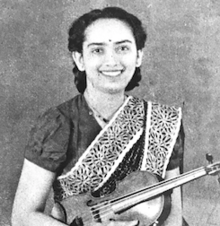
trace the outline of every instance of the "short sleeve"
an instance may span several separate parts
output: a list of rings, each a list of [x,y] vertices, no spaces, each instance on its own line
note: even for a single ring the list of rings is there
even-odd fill
[[[56,108],[51,108],[43,114],[39,116],[30,132],[28,142],[25,149],[25,158],[43,168],[53,172],[57,172],[60,168],[61,164],[66,160],[66,155],[69,141],[70,129],[70,124],[64,115]]]
[[[183,165],[184,147],[184,142],[185,136],[184,131],[182,123],[180,129],[180,130],[175,144],[170,159],[167,169],[167,170],[171,170],[175,168],[180,167],[180,171],[182,174],[183,170]]]

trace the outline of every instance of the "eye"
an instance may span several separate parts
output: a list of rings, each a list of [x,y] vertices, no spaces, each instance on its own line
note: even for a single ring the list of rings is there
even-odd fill
[[[91,49],[91,52],[94,54],[102,54],[104,52],[103,48],[99,47]]]
[[[127,45],[121,45],[117,47],[116,51],[120,53],[120,52],[123,53],[128,52],[130,49],[131,48]]]

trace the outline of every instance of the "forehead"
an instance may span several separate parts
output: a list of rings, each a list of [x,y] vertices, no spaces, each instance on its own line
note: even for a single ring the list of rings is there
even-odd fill
[[[116,42],[124,40],[129,40],[133,42],[134,42],[134,36],[132,31],[130,27],[124,22],[120,20],[116,19],[99,19],[90,25],[89,25],[85,31],[85,42]]]

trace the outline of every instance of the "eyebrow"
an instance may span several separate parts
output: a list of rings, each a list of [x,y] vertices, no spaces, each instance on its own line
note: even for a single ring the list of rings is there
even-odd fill
[[[94,46],[105,46],[106,44],[107,43],[97,42],[91,42],[93,43],[89,43],[87,46],[87,47]],[[118,45],[126,43],[132,43],[132,41],[128,40],[121,40],[123,41],[119,41],[114,44]]]
[[[121,44],[128,43],[132,43],[132,41],[128,40],[123,40],[115,43],[117,44]]]

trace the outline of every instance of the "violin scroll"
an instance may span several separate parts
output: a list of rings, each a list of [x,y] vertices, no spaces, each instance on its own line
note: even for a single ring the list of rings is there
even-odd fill
[[[220,185],[220,162],[213,163],[213,156],[210,154],[206,154],[206,158],[210,165],[209,165],[206,167],[205,168],[207,174],[212,175],[217,175],[218,177],[218,181]]]
[[[206,159],[210,165],[211,164],[213,163],[213,156],[211,154],[207,153],[206,155]]]

